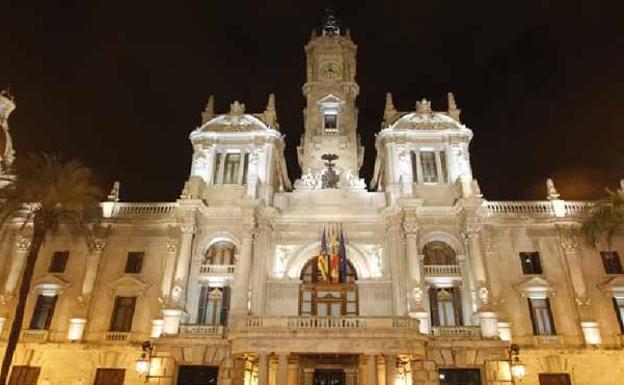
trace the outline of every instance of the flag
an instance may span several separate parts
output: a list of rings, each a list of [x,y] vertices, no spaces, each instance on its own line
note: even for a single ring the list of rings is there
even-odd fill
[[[340,232],[339,247],[339,275],[341,283],[345,283],[347,279],[347,265],[346,248],[345,244],[344,233],[342,228]]]
[[[332,283],[340,283],[339,266],[339,262],[340,260],[336,234],[334,233],[331,240],[331,244],[330,275]]]
[[[328,255],[327,244],[325,229],[323,230],[321,241],[321,245],[318,258],[317,259],[317,263],[318,269],[321,275],[322,282],[328,282],[328,263],[327,259]]]

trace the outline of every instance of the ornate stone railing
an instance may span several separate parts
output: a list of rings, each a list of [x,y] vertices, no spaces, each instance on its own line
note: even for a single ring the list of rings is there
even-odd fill
[[[186,336],[191,336],[195,337],[200,336],[222,336],[224,332],[224,327],[221,325],[181,325],[179,334],[183,337]]]
[[[424,272],[425,276],[461,276],[461,271],[459,265],[424,265]]]
[[[325,330],[356,329],[381,328],[408,329],[419,330],[419,325],[418,320],[409,318],[393,317],[367,317],[351,316],[329,317],[304,316],[298,317],[248,317],[242,320],[238,326],[247,329],[274,328],[283,328],[293,330]]]
[[[105,339],[106,341],[113,342],[126,342],[130,340],[131,333],[129,332],[118,332],[108,331],[110,332],[106,332]]]
[[[49,330],[37,329],[26,329],[22,331],[21,340],[24,342],[47,342],[49,335]]]
[[[560,212],[556,212],[555,203],[552,201],[547,200],[545,201],[490,201],[486,202],[486,207],[489,214],[539,215],[554,216]],[[585,201],[566,201],[562,200],[556,202],[560,202],[561,206],[561,214],[567,215],[582,215],[588,212],[594,206],[593,202]]]
[[[112,212],[113,217],[141,216],[162,215],[173,214],[178,206],[176,202],[134,203],[120,203],[116,202]]]
[[[437,326],[431,328],[431,335],[435,337],[446,338],[481,338],[481,332],[479,326]]]
[[[200,266],[200,275],[207,276],[214,276],[233,275],[235,270],[235,265],[209,265],[208,264]]]

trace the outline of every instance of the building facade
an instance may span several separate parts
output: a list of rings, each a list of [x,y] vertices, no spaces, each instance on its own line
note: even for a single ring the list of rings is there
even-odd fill
[[[446,111],[435,111],[426,99],[417,102],[413,111],[396,111],[389,93],[376,143],[375,169],[369,190],[359,173],[365,155],[357,130],[356,44],[329,19],[306,45],[305,130],[297,150],[302,176],[291,184],[285,168],[284,136],[280,130],[272,94],[263,113],[250,113],[236,100],[225,114],[215,114],[212,96],[202,114],[202,125],[190,133],[193,155],[190,175],[177,201],[160,203],[121,203],[117,183],[102,206],[104,221],[85,238],[61,229],[46,239],[39,256],[12,374],[12,384],[81,385],[161,384],[286,385],[499,385],[512,383],[510,356],[511,343],[520,347],[519,357],[527,371],[521,382],[528,385],[576,384],[617,385],[624,376],[624,273],[618,250],[624,249],[624,238],[616,237],[612,248],[595,249],[585,245],[579,229],[592,203],[562,200],[551,180],[547,181],[544,201],[489,201],[484,198],[470,168],[469,145],[473,132],[460,121],[460,110],[449,92]],[[1,343],[5,345],[31,232],[17,217],[3,227],[0,247]],[[13,161],[7,118],[15,106],[9,97],[1,94],[0,121],[6,137],[3,162]]]

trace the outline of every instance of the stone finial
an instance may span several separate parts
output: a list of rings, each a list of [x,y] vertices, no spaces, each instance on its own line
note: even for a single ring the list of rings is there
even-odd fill
[[[448,104],[448,115],[459,122],[460,121],[460,117],[461,109],[458,108],[453,94],[452,92],[448,92],[447,96]]]
[[[202,124],[205,123],[211,119],[214,115],[214,96],[210,95],[203,112],[202,113]]]
[[[547,194],[547,198],[550,200],[555,200],[559,199],[560,195],[556,189],[553,179],[549,178],[546,181]]]
[[[14,110],[16,106],[13,98],[10,94],[8,90],[2,90],[0,93],[0,126],[6,129],[9,127],[5,123],[7,122],[10,115]]]
[[[275,103],[275,97],[273,93],[272,93],[270,94],[269,95],[268,100],[265,112],[264,111],[265,120],[269,127],[273,128],[277,128],[278,126],[277,121],[277,117]]]
[[[431,107],[431,102],[429,101],[425,98],[424,97],[421,101],[417,101],[416,104],[416,112],[419,113],[423,114],[430,113],[432,112]]]
[[[118,202],[119,200],[120,186],[120,181],[115,181],[107,197],[108,202]]]
[[[191,199],[191,189],[190,182],[188,181],[186,181],[180,194],[179,199]]]
[[[387,124],[393,116],[397,112],[393,103],[392,95],[389,91],[386,95],[384,114],[383,118],[383,122]]]
[[[239,117],[245,114],[245,105],[236,100],[234,102],[230,104],[230,109],[229,114],[233,116],[237,116]]]
[[[477,179],[472,179],[471,184],[472,195],[475,197],[479,197],[479,198],[483,197],[483,194],[482,193],[478,182]]]

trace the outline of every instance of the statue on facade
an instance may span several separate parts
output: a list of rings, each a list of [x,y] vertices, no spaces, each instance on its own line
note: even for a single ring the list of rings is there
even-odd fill
[[[333,188],[338,188],[338,183],[340,178],[335,169],[335,162],[339,157],[335,154],[322,154],[321,159],[325,161],[325,165],[326,169],[322,177],[322,189]]]

